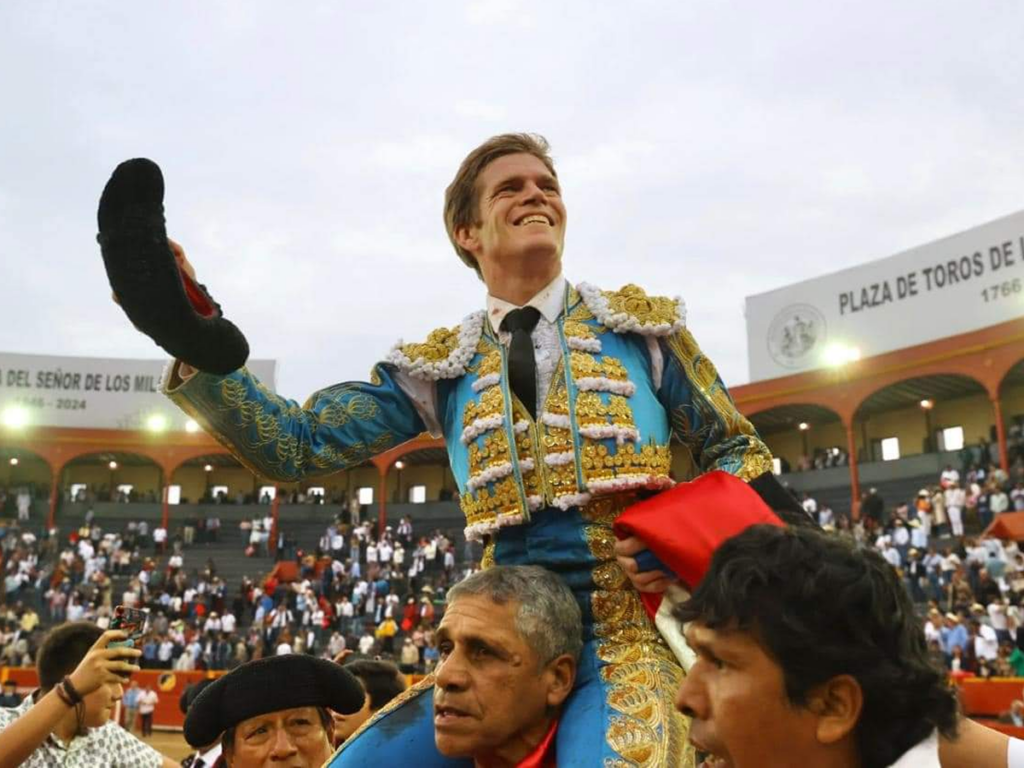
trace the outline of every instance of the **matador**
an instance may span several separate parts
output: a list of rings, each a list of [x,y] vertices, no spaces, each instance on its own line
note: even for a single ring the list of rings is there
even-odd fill
[[[623,568],[616,555],[612,523],[626,506],[672,485],[672,451],[687,451],[700,473],[721,469],[781,498],[786,495],[772,475],[772,456],[748,420],[737,411],[714,366],[687,330],[682,300],[648,294],[634,284],[613,291],[563,278],[562,259],[567,217],[562,191],[545,139],[531,134],[506,134],[490,139],[467,155],[445,195],[444,218],[449,238],[462,261],[475,270],[487,287],[486,306],[455,325],[434,330],[422,343],[399,344],[373,369],[369,382],[338,383],[316,392],[303,404],[276,395],[244,368],[248,345],[199,283],[181,250],[168,243],[163,216],[163,181],[158,168],[147,160],[128,161],[116,170],[101,199],[99,238],[113,290],[132,321],[176,358],[162,385],[167,395],[254,472],[277,481],[294,482],[351,468],[424,432],[443,437],[465,517],[465,536],[483,544],[483,564],[539,564],[561,575],[577,597],[585,622],[585,645],[574,690],[559,720],[554,746],[559,766],[692,766],[685,719],[672,706],[682,675],[681,666],[641,604],[638,588],[649,588],[657,573]],[[332,766],[401,765],[411,753],[419,766],[468,764],[438,753],[433,741],[432,677],[427,677],[374,716],[338,750]]]

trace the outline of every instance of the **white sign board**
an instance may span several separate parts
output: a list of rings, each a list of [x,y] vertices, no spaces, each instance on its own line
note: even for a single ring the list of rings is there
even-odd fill
[[[1024,210],[973,229],[887,258],[745,299],[750,380],[759,381],[820,368],[852,352],[867,357],[998,324],[1024,315]]]
[[[135,430],[145,428],[153,417],[163,416],[164,429],[182,432],[188,417],[158,390],[167,361],[53,356],[7,353],[0,352],[0,415],[7,417],[16,409],[18,418],[26,418],[26,426],[41,426]],[[246,367],[272,389],[275,382],[275,361],[250,359]]]

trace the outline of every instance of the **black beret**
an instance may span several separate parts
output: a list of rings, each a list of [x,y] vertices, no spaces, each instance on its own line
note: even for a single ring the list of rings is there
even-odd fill
[[[243,664],[206,687],[192,702],[185,719],[184,734],[186,741],[195,748],[214,743],[223,731],[255,716],[292,708],[308,706],[325,707],[342,714],[351,714],[362,708],[365,701],[364,688],[352,674],[334,662],[299,654],[287,654],[253,661]]]
[[[186,688],[179,698],[179,708],[182,713],[186,714],[194,701],[203,690],[214,682],[214,679],[202,679]]]

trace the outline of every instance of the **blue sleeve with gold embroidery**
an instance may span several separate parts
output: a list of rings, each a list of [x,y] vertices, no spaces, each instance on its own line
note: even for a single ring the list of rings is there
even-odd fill
[[[662,348],[665,355],[663,375],[659,398],[668,412],[673,436],[691,451],[694,460],[702,472],[718,469],[726,471],[748,481],[772,470],[772,456],[752,425],[736,408],[713,363],[703,354],[689,331],[684,329],[662,340]]]
[[[304,406],[275,394],[244,368],[226,376],[198,373],[168,395],[172,400],[237,457],[245,466],[262,476],[281,482],[294,482],[306,477],[327,474],[359,465],[368,459],[422,433],[425,427],[412,402],[395,382],[389,366],[379,365],[374,368],[373,383],[350,382],[333,385],[314,393]]]

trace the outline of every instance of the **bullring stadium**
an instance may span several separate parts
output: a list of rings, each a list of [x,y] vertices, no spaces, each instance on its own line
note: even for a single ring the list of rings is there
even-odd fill
[[[333,554],[421,569],[440,587],[479,565],[480,546],[465,540],[457,489],[442,441],[425,436],[386,451],[357,467],[303,484],[278,484],[251,472],[159,392],[167,361],[0,353],[0,474],[6,613],[4,678],[28,691],[35,679],[22,662],[31,657],[33,632],[71,614],[103,622],[112,604],[130,600],[167,615],[152,639],[146,674],[162,695],[153,720],[157,730],[180,728],[179,695],[190,682],[228,669],[254,650],[244,637],[261,639],[258,625],[273,628],[263,639],[312,652],[339,645],[395,659],[411,677],[431,668],[429,628],[420,621],[442,609],[429,586],[402,603],[382,594],[367,608],[364,595],[345,595],[365,613],[354,616],[303,593],[283,620],[260,600],[269,584],[330,583]],[[981,534],[1009,543],[1024,535],[1016,510],[1024,508],[1024,457],[1024,211],[857,267],[746,298],[748,356],[752,382],[729,388],[734,402],[770,447],[779,479],[829,528],[897,549],[901,574],[928,548],[961,546],[968,561]],[[951,470],[967,490],[963,521],[967,540],[936,531],[920,550],[901,542],[893,527],[914,526],[918,500],[946,492]],[[1020,697],[1021,681],[954,666],[966,712],[994,723]],[[231,614],[234,641],[196,643],[190,628]],[[950,584],[913,592],[924,614],[931,599],[946,612],[956,610]],[[1001,580],[1002,592],[1015,608],[1023,587],[1011,562]],[[673,452],[673,477],[680,482],[696,474],[690,457],[681,446]],[[257,359],[248,366],[267,386],[274,387],[277,362]],[[405,637],[414,638],[415,653],[400,655]],[[1009,722],[997,726],[1020,736],[1024,728]],[[1014,501],[1001,509],[992,497],[1001,494]]]

